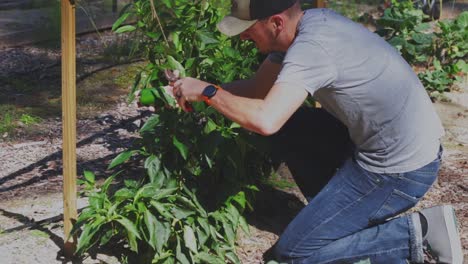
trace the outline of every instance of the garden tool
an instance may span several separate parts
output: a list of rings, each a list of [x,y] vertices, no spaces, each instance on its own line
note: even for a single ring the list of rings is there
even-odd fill
[[[178,72],[172,70],[166,69],[164,71],[165,77],[168,81],[170,86],[173,86],[176,81],[180,79]],[[193,108],[189,102],[185,102],[185,107],[188,111],[189,112],[193,112]],[[173,96],[180,97],[180,95],[175,95]]]

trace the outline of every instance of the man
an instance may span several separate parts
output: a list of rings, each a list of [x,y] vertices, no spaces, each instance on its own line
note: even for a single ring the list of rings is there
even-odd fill
[[[431,248],[431,253],[441,263],[462,263],[462,251],[456,228],[454,213],[450,206],[440,206],[395,218],[399,214],[414,206],[436,179],[441,160],[440,138],[443,134],[443,128],[422,85],[410,67],[395,50],[382,39],[361,26],[326,9],[318,9],[303,11],[296,0],[232,0],[232,13],[218,25],[219,30],[229,36],[240,35],[241,39],[253,41],[262,53],[270,54],[252,79],[235,82],[224,87],[191,78],[184,78],[174,83],[173,92],[180,106],[185,109],[186,102],[204,101],[232,120],[249,130],[264,135],[274,135],[299,108],[310,93],[325,109],[317,120],[302,118],[301,122],[315,123],[317,131],[323,129],[322,124],[342,123],[344,130],[337,125],[327,125],[326,128],[347,131],[352,143],[352,152],[321,191],[316,195],[300,185],[309,203],[289,225],[281,236],[275,248],[277,259],[282,262],[295,263],[353,263],[365,260],[375,263],[424,263],[424,248]],[[308,174],[311,179],[318,168],[311,167]],[[323,134],[337,134],[330,130]]]

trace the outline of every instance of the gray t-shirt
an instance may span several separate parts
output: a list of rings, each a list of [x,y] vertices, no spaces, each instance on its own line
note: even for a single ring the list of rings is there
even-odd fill
[[[351,138],[356,147],[356,160],[364,168],[370,171],[380,173],[398,173],[411,171],[424,166],[436,158],[440,144],[440,138],[444,133],[443,127],[423,86],[407,62],[399,55],[397,51],[384,40],[361,25],[326,9],[314,9],[306,11],[298,26],[296,39],[285,54],[273,53],[269,57],[271,61],[282,62],[282,69],[275,83],[292,88],[305,89],[328,111],[347,126]],[[319,123],[316,129],[320,129]]]

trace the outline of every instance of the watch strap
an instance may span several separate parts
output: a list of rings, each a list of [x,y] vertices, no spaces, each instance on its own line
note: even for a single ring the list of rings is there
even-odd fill
[[[203,95],[203,99],[204,101],[207,105],[211,105],[211,98],[215,96],[217,92],[217,91],[222,90],[223,90],[220,86],[216,85],[211,85],[214,86],[216,89],[216,93],[215,93],[210,97],[209,97],[205,95]]]

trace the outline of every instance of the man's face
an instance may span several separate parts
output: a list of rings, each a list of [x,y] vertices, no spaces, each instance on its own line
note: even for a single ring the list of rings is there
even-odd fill
[[[249,40],[253,41],[258,49],[261,53],[266,54],[274,51],[274,39],[275,41],[274,33],[269,29],[268,25],[268,20],[260,20],[253,25],[249,28],[240,34],[240,38],[243,40]]]

